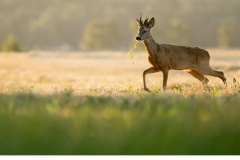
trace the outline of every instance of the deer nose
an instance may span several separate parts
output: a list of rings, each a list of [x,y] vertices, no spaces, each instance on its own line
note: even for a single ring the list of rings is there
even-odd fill
[[[136,39],[137,40],[141,40],[141,38],[137,36]]]

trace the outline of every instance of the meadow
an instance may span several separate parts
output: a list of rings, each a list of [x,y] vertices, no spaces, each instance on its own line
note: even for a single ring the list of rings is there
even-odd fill
[[[143,91],[142,80],[142,72],[149,67],[146,52],[133,52],[132,58],[125,52],[52,52],[32,51],[21,54],[16,53],[0,54],[0,155],[7,155],[217,155],[240,155],[240,94],[240,50],[232,50],[209,49],[211,57],[211,66],[215,69],[223,71],[227,79],[227,85],[223,85],[220,79],[213,77],[208,77],[210,81],[207,86],[202,85],[199,81],[183,71],[170,71],[167,92],[162,91],[162,73],[147,75],[147,85],[151,91],[150,93]]]

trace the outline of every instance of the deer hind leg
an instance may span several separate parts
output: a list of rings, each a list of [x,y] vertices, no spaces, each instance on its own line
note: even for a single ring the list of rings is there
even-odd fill
[[[222,71],[218,71],[212,70],[219,75],[221,76],[217,76],[224,82],[222,83],[226,84],[226,79],[223,72]]]
[[[206,84],[210,81],[208,79],[196,70],[189,70],[191,71],[187,71],[187,72],[200,81],[204,84]]]
[[[213,70],[210,66],[209,66],[205,67],[205,68],[200,70],[200,74],[201,73],[204,75],[208,75],[220,78],[223,82],[225,85],[226,83],[226,79],[223,72],[221,71],[217,71]]]
[[[158,72],[159,70],[156,69],[152,67],[148,69],[143,72],[143,80],[144,90],[149,92],[150,91],[146,86],[146,82],[145,78],[147,74],[154,73]]]

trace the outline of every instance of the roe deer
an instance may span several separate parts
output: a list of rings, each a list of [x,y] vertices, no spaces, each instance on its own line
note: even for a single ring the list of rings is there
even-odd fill
[[[155,19],[153,17],[149,22],[147,16],[143,23],[142,19],[142,15],[140,15],[140,20],[137,19],[138,24],[139,28],[137,37],[136,38],[137,41],[142,41],[148,53],[148,59],[152,67],[151,67],[143,72],[143,80],[144,90],[149,91],[149,90],[146,86],[146,82],[145,78],[146,74],[148,74],[162,71],[163,75],[163,90],[166,90],[168,75],[169,70],[188,70],[186,71],[204,84],[206,84],[210,81],[203,75],[208,75],[218,77],[222,80],[225,85],[226,83],[226,78],[224,77],[224,73],[220,71],[216,71],[211,68],[209,64],[210,56],[207,51],[197,47],[178,46],[166,44],[160,44],[156,43],[152,36],[150,32],[155,23]]]

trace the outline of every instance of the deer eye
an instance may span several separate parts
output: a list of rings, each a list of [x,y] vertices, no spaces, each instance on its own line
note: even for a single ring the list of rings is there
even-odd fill
[[[146,33],[146,31],[141,32],[144,33]]]

